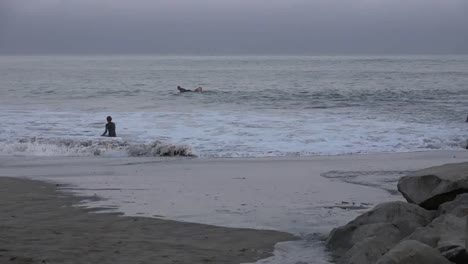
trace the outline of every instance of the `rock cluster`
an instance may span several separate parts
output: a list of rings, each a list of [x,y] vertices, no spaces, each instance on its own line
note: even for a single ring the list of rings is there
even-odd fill
[[[445,263],[468,264],[468,255],[466,250],[468,242],[468,163],[459,163],[440,166],[418,171],[399,180],[398,189],[408,202],[398,201],[381,204],[350,222],[346,225],[332,230],[327,240],[327,246],[336,262],[342,264],[428,264]]]

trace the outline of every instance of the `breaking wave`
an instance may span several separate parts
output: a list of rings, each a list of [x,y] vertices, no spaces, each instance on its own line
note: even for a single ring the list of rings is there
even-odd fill
[[[16,142],[0,142],[0,154],[8,155],[35,156],[123,156],[134,157],[185,156],[192,157],[196,156],[192,151],[191,147],[186,145],[177,145],[160,141],[158,140],[151,143],[143,144],[133,144],[117,139],[109,139],[107,138],[99,140],[95,139],[72,139],[54,138],[50,139],[33,137],[28,139],[22,139]]]

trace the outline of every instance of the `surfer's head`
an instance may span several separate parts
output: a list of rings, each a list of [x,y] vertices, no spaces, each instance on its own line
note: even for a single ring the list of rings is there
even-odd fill
[[[107,116],[106,120],[109,122],[113,121],[112,120],[112,117],[111,116]]]

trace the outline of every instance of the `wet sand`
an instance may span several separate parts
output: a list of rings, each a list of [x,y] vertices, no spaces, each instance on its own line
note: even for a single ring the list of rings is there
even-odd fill
[[[99,208],[90,209],[75,206],[87,197],[76,197],[58,190],[56,185],[32,180],[2,177],[0,181],[0,263],[24,264],[28,263],[79,263],[159,263],[241,263],[250,262],[270,256],[276,242],[296,239],[291,235],[283,232],[247,229],[236,229],[142,217],[125,217],[118,213],[99,212]]]
[[[93,208],[107,207],[106,212],[121,212],[128,216],[156,218],[234,228],[248,228],[280,231],[297,235],[301,239],[276,244],[273,257],[261,260],[256,264],[273,264],[298,263],[320,264],[329,263],[323,240],[334,227],[343,225],[379,203],[405,199],[395,190],[398,178],[411,171],[444,164],[468,161],[468,151],[460,150],[405,153],[329,156],[227,159],[168,158],[30,157],[0,156],[0,175],[57,183],[60,191],[91,197],[99,197],[104,199],[88,199],[81,205]],[[243,235],[229,234],[212,237],[214,245],[222,247],[217,258],[213,263],[229,263],[254,262],[255,253],[249,260],[239,259],[237,255],[250,248],[262,248],[263,246],[247,246],[241,245],[246,239],[254,245],[265,242],[268,253],[274,243],[284,238],[283,234],[271,240],[258,235],[259,241],[250,241],[257,238],[254,230],[250,230]],[[184,232],[175,234],[161,235],[158,230],[152,237],[160,238],[163,243],[174,241],[175,235],[180,243],[191,243],[190,236],[184,236]],[[189,263],[199,263],[210,254],[195,255],[185,258],[194,260]],[[137,253],[132,253],[127,263],[145,263],[131,258],[142,257]],[[223,239],[234,239],[240,244],[223,246]],[[178,263],[169,259],[150,263]],[[156,250],[144,247],[143,252]],[[155,219],[150,219],[150,223],[160,223]],[[83,225],[78,222],[73,229]],[[100,236],[107,237],[111,231]],[[81,242],[81,248],[87,243]],[[63,219],[55,215],[55,219]],[[204,245],[197,242],[196,246]]]

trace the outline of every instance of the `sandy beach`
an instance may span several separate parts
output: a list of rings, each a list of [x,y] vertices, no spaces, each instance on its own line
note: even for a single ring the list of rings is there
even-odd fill
[[[174,263],[237,263],[248,262],[269,256],[276,242],[293,239],[291,235],[282,232],[245,229],[234,229],[141,217],[124,217],[117,213],[95,213],[97,209],[86,209],[73,206],[82,200],[57,190],[55,185],[22,179],[0,178],[0,263],[7,263]]]
[[[258,263],[329,263],[323,243],[324,238],[332,228],[344,224],[381,202],[404,199],[396,190],[397,179],[408,172],[442,164],[468,161],[468,153],[464,151],[434,151],[425,152],[385,154],[241,159],[195,159],[40,157],[1,157],[0,162],[0,176],[16,177],[2,180],[2,218],[9,220],[3,225],[18,224],[22,229],[3,229],[2,242],[3,256],[21,256],[41,260],[49,253],[64,260],[69,256],[79,256],[85,251],[90,263],[104,263],[108,260],[112,263],[129,263],[141,258],[141,264],[156,258],[162,258],[158,263],[194,263],[208,261],[215,263],[251,263],[261,259]],[[278,243],[273,257],[267,258],[276,242],[294,239],[295,234],[300,240]],[[43,226],[61,228],[58,232],[69,235],[59,236]],[[85,212],[102,209],[109,214],[89,214]],[[132,246],[123,247],[118,244],[124,237]],[[71,204],[78,204],[89,209],[70,207]],[[81,196],[79,198],[65,195],[60,191]],[[22,178],[44,181],[51,184],[20,179]],[[74,263],[75,257],[67,261],[57,263]],[[287,234],[260,230],[276,230]],[[200,242],[194,234],[199,238],[210,237]],[[90,248],[98,250],[89,254]],[[19,195],[26,190],[27,195]],[[209,226],[188,223],[201,223]],[[57,193],[55,184],[59,184]],[[161,219],[181,221],[165,221]]]

